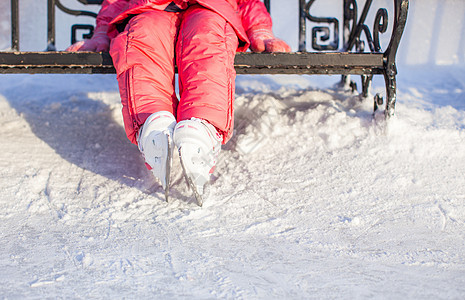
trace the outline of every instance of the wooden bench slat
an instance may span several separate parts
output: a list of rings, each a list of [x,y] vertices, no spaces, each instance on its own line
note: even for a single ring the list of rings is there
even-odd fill
[[[237,74],[358,74],[381,74],[384,67],[384,59],[383,54],[361,53],[310,53],[306,52],[298,53],[248,53],[237,53],[235,60],[235,66]],[[86,74],[101,73],[115,73],[109,53],[81,52],[0,52],[0,73],[82,73]]]

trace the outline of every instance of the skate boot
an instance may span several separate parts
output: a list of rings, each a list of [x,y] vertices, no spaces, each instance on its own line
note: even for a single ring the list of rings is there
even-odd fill
[[[173,147],[172,138],[176,121],[172,113],[165,111],[160,111],[149,116],[139,131],[139,134],[137,138],[139,149],[143,155],[146,163],[149,167],[156,178],[159,179],[165,192],[165,198],[168,202],[168,197],[170,181],[170,172]]]
[[[199,206],[203,205],[204,187],[209,182],[210,177],[214,170],[221,147],[222,137],[213,126],[204,120],[194,118],[179,122],[176,126],[174,132],[174,142],[179,151],[181,162],[186,180],[193,192]]]

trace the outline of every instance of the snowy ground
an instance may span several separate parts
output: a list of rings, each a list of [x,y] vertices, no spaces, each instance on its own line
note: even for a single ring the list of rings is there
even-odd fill
[[[0,231],[3,246],[0,251],[0,294],[6,298],[56,296],[85,298],[92,297],[119,297],[242,298],[342,298],[365,297],[460,298],[465,295],[465,192],[463,171],[465,167],[465,135],[464,68],[453,72],[444,69],[440,80],[431,85],[426,81],[420,85],[408,75],[402,76],[397,118],[386,131],[380,123],[373,123],[369,105],[361,105],[350,95],[331,89],[299,89],[284,87],[276,91],[264,77],[239,77],[238,85],[261,85],[270,92],[252,92],[247,86],[238,94],[237,119],[239,134],[223,151],[210,198],[202,209],[187,203],[191,199],[180,176],[175,175],[171,204],[164,203],[162,191],[145,170],[136,149],[125,140],[119,114],[119,101],[113,76],[1,76],[1,132]],[[261,148],[247,154],[248,138],[263,138]],[[264,126],[260,128],[245,112],[251,107]]]
[[[371,115],[372,103],[359,101],[357,96],[333,87],[338,77],[298,76],[239,76],[237,80],[236,135],[223,149],[209,197],[202,209],[188,202],[193,200],[179,173],[180,164],[175,160],[170,204],[165,203],[162,190],[146,170],[136,148],[127,141],[123,131],[115,75],[0,75],[0,299],[43,298],[228,298],[251,299],[365,298],[464,299],[465,292],[465,65],[459,63],[455,65],[423,64],[400,66],[397,117],[387,126],[378,116],[374,121]],[[374,92],[384,92],[383,83],[377,78]]]

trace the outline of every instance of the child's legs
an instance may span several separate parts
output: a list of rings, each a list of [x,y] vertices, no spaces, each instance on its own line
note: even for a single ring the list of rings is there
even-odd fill
[[[136,144],[136,134],[140,127],[151,114],[158,111],[169,111],[176,114],[177,99],[174,88],[174,50],[179,18],[179,14],[160,11],[150,11],[133,17],[128,23],[124,31],[112,40],[110,51],[117,74],[123,108],[122,112],[127,136],[132,142]]]
[[[180,85],[180,100],[177,113],[177,122],[195,117],[207,120],[223,134],[225,143],[231,137],[233,125],[233,107],[235,84],[234,56],[239,42],[232,27],[217,13],[199,6],[191,6],[187,11],[183,12],[176,51],[177,62]]]

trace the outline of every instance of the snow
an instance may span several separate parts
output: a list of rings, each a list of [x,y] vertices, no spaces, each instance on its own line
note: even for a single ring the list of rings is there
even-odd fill
[[[395,118],[386,124],[379,113],[373,120],[371,101],[360,102],[358,95],[336,88],[337,76],[237,76],[236,135],[222,150],[209,195],[202,208],[197,207],[181,176],[179,160],[175,156],[170,203],[164,202],[163,190],[146,169],[136,147],[128,142],[123,131],[117,85],[114,75],[1,75],[0,81],[0,298],[5,299],[68,298],[156,298],[320,299],[352,298],[460,299],[465,296],[465,49],[463,43],[464,13],[454,20],[436,16],[451,10],[450,5],[463,12],[465,2],[450,1],[412,1],[409,26],[399,54],[398,101]],[[451,29],[460,40],[450,44],[445,33],[436,46],[424,25],[423,15],[436,17],[436,22],[461,23]],[[383,79],[376,78],[373,93],[384,92]],[[281,33],[288,26],[275,23]]]

